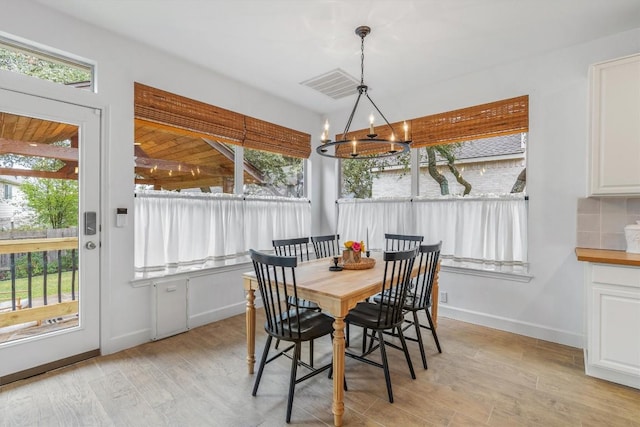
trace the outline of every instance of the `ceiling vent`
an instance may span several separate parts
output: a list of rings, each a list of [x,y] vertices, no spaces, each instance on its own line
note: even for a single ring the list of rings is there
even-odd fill
[[[319,76],[307,80],[300,83],[300,84],[311,88],[325,95],[337,100],[348,96],[357,94],[357,87],[361,82],[343,70],[339,69],[335,69]]]

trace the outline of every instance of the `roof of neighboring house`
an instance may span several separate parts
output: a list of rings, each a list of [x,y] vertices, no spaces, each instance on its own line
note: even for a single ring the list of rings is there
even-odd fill
[[[456,148],[454,153],[457,160],[462,160],[487,157],[503,156],[508,155],[521,154],[525,152],[525,148],[521,142],[521,133],[509,135],[463,142]],[[438,160],[443,160],[439,155]]]

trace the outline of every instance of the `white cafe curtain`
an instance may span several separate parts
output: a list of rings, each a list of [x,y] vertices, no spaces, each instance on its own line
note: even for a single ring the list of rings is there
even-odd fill
[[[272,250],[271,239],[304,236],[310,235],[310,207],[308,199],[293,199],[262,197],[247,197],[223,194],[187,193],[156,191],[143,191],[136,194],[135,203],[135,249],[134,264],[137,272],[175,271],[184,268],[205,267],[209,261],[246,254],[249,249]]]
[[[447,265],[503,271],[527,271],[527,202],[522,194],[511,195],[476,197],[445,197],[436,199],[408,198],[351,200],[338,200],[338,230],[341,235],[341,240],[363,240],[368,228],[371,249],[379,250],[384,248],[384,233],[424,235],[424,243],[434,243],[442,240],[442,257]]]
[[[338,201],[338,231],[341,243],[350,240],[368,242],[369,250],[384,250],[384,233],[412,234],[413,226],[411,203],[410,199],[402,199],[342,199]]]

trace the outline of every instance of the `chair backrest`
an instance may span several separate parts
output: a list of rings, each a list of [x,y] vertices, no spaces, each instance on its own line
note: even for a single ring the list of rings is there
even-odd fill
[[[414,309],[425,309],[430,306],[432,289],[438,273],[438,264],[442,243],[441,241],[436,244],[420,245],[419,252],[416,262],[419,262],[418,276],[416,277],[415,286],[407,300],[407,305]]]
[[[272,242],[276,255],[281,256],[293,256],[297,258],[301,261],[310,261],[309,242],[309,237],[300,237],[302,238],[297,238],[273,240]]]
[[[311,239],[314,249],[316,258],[320,258],[331,257],[339,256],[339,235],[324,235],[322,236],[312,236]]]
[[[418,247],[420,245],[424,238],[423,236],[415,235],[411,235],[395,234],[385,233],[386,248],[384,249],[387,251],[404,251]]]
[[[294,321],[299,317],[299,309],[296,305],[288,306],[287,302],[291,296],[297,300],[297,290],[295,274],[295,269],[297,265],[297,257],[270,255],[250,249],[250,254],[255,271],[266,316],[265,328],[267,332],[275,336],[293,338],[300,335],[300,324]]]
[[[377,305],[378,311],[377,326],[383,328],[392,326],[402,322],[404,318],[404,303],[411,281],[411,274],[417,254],[417,247],[406,251],[384,252],[383,257],[385,264],[383,281],[381,287],[381,295],[385,295],[383,302]]]

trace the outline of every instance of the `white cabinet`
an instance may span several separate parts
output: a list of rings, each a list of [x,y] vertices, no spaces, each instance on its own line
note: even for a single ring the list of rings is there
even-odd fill
[[[589,189],[590,195],[640,195],[640,54],[623,58],[596,64],[590,68],[590,134]]]
[[[160,339],[183,332],[188,331],[188,306],[187,302],[188,288],[188,279],[175,279],[170,280],[154,282],[152,296],[153,300],[152,305],[152,325],[151,338],[154,340]]]
[[[588,263],[587,272],[587,344],[585,366],[586,374],[640,389],[640,268]]]

